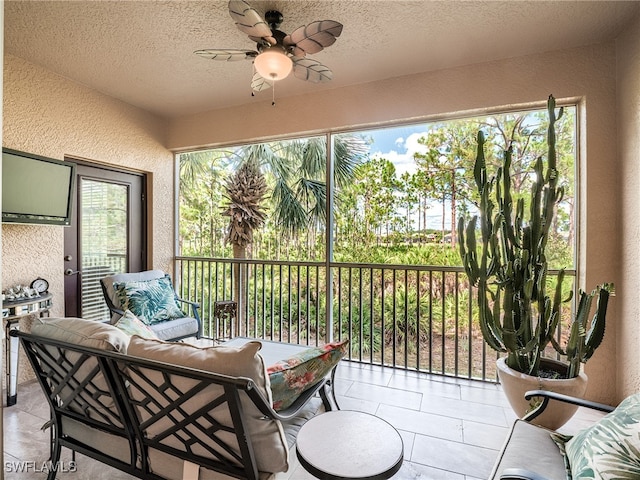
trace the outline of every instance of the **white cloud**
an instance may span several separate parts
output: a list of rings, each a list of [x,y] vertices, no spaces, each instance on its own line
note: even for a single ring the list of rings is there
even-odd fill
[[[409,136],[405,142],[405,147],[413,156],[413,153],[426,153],[427,149],[425,146],[418,143],[419,139],[426,136],[428,132],[422,132],[418,133],[414,133]]]
[[[377,151],[372,153],[371,156],[377,158],[384,158],[392,162],[396,168],[396,173],[398,177],[407,171],[411,173],[415,171],[415,163],[413,157],[415,153],[425,153],[427,149],[425,146],[418,143],[418,139],[425,136],[427,132],[419,132],[417,133],[413,133],[406,138],[399,137],[395,142],[397,146],[404,150],[404,154],[394,150],[386,152]]]

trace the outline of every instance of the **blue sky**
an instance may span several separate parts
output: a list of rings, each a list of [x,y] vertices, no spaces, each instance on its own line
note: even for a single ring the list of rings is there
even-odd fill
[[[398,177],[405,172],[414,170],[413,154],[417,152],[423,153],[425,150],[424,146],[418,144],[418,139],[426,135],[428,131],[429,125],[425,124],[419,125],[410,125],[369,131],[364,133],[373,138],[374,143],[371,146],[371,157],[382,157],[391,161],[396,167]]]

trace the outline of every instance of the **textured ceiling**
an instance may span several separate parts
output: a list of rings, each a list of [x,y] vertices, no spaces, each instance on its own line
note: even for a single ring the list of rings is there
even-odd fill
[[[252,69],[250,61],[220,62],[203,59],[193,54],[193,50],[209,48],[253,49],[255,45],[236,28],[228,12],[227,1],[37,1],[5,1],[5,51],[51,70],[101,92],[162,116],[173,117],[230,106],[271,99],[271,90],[251,96],[250,84]],[[333,69],[333,81],[326,84],[310,84],[291,76],[276,85],[276,97],[282,97],[474,63],[613,40],[630,19],[640,11],[639,1],[425,1],[317,0],[312,1],[248,0],[261,14],[270,9],[280,10],[285,17],[280,29],[288,33],[315,20],[332,19],[344,24],[344,31],[335,44],[311,57]]]

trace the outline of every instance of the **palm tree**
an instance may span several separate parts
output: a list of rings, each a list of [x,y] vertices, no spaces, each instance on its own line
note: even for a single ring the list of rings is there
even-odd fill
[[[241,165],[246,162],[256,162],[270,175],[272,191],[271,198],[274,224],[284,236],[290,239],[296,238],[301,232],[315,232],[326,223],[326,190],[327,146],[325,137],[313,137],[308,138],[249,145],[236,151]],[[356,166],[361,163],[368,151],[368,146],[361,136],[350,134],[336,135],[333,147],[333,176],[335,188],[339,189],[353,180]]]
[[[236,150],[239,166],[235,174],[228,179],[225,189],[229,200],[223,214],[231,217],[226,240],[233,245],[234,258],[246,258],[247,248],[253,241],[253,231],[265,224],[266,214],[262,205],[267,189],[267,184],[261,168],[270,173],[272,185],[271,201],[277,229],[290,239],[295,238],[304,231],[315,233],[326,221],[326,180],[327,158],[325,137],[314,138],[249,145]],[[353,178],[354,170],[367,150],[364,140],[359,137],[344,135],[334,142],[334,181],[337,189]],[[242,322],[244,298],[242,294],[248,275],[248,267],[243,269],[240,264],[234,264],[234,299],[237,303],[238,321]]]
[[[223,214],[230,217],[229,226],[224,240],[232,245],[234,258],[246,258],[246,248],[253,243],[253,231],[264,224],[266,214],[262,204],[267,188],[267,183],[255,161],[247,161],[228,179],[225,186],[227,201]],[[248,275],[248,269],[243,269],[241,265],[237,263],[233,265],[233,295],[237,305],[238,322],[241,322],[244,309],[243,297],[241,293],[244,289]]]

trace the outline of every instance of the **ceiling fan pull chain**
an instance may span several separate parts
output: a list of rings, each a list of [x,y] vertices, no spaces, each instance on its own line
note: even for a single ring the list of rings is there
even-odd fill
[[[275,81],[272,81],[272,106],[275,106]]]

